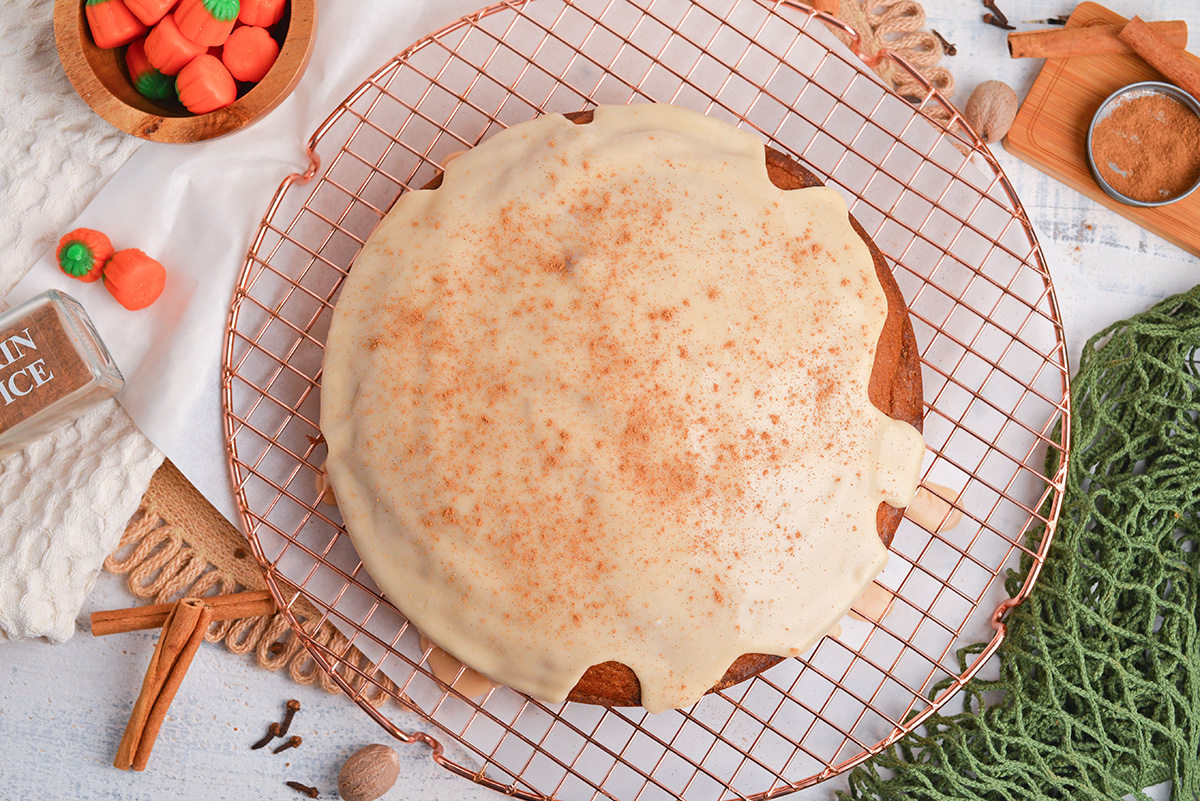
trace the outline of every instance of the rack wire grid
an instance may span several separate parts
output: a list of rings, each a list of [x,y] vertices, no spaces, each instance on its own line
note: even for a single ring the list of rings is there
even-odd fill
[[[978,671],[1004,638],[1004,613],[1028,595],[1047,551],[1059,510],[1068,451],[1068,366],[1051,279],[1025,212],[997,162],[952,106],[904,60],[885,50],[868,60],[853,29],[802,4],[755,0],[509,0],[474,13],[415,43],[382,66],[339,106],[310,139],[311,169],[284,180],[262,220],[233,298],[224,354],[223,393],[231,470],[245,529],[273,594],[316,662],[389,733],[404,743],[424,742],[439,765],[509,795],[532,799],[769,798],[817,783],[862,762],[921,724]],[[926,408],[923,488],[960,510],[964,521],[953,528],[906,519],[895,537],[889,564],[877,582],[892,595],[888,614],[875,622],[850,620],[807,653],[680,711],[650,716],[641,709],[541,703],[503,687],[469,699],[435,676],[418,635],[366,575],[336,511],[315,487],[324,459],[318,416],[323,345],[339,288],[360,248],[397,197],[434,177],[446,159],[500,129],[547,112],[642,101],[676,103],[731,122],[805,163],[841,193],[887,259],[905,295],[920,347]],[[906,103],[880,83],[869,67],[888,58],[925,88]],[[1016,598],[1008,598],[997,579],[1023,557],[1034,566]],[[403,730],[381,697],[417,714],[429,732]],[[312,635],[327,620],[349,640],[337,645]],[[1061,469],[1051,477],[1040,469],[1047,451],[1058,451]],[[975,641],[988,645],[961,665],[956,651]],[[317,609],[317,618],[300,621],[306,603]]]

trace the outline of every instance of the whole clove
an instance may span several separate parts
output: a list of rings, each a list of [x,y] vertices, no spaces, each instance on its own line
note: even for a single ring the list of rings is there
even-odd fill
[[[1008,20],[1005,14],[998,6],[994,0],[982,0],[983,6],[989,11],[993,12],[999,21],[1008,24]]]
[[[947,56],[955,56],[957,53],[956,45],[948,41],[936,30],[930,31],[942,46],[944,54]]]
[[[296,711],[300,710],[300,701],[293,699],[287,702],[285,715],[280,725],[279,737],[287,734]]]
[[[284,783],[289,787],[314,799],[319,798],[319,791],[314,787],[305,785],[301,783],[293,781],[288,781]]]
[[[273,739],[281,734],[279,723],[271,723],[268,729],[268,732],[262,739],[251,746],[251,750],[258,750],[266,746]]]
[[[1015,26],[1011,25],[992,14],[988,13],[983,16],[983,21],[988,24],[1004,30],[1016,30]]]
[[[1007,17],[1001,9],[996,4],[995,0],[983,0],[983,5],[990,13],[984,15],[983,20],[986,23],[1005,30],[1015,30],[1015,27],[1010,25]]]
[[[302,737],[295,735],[290,737],[288,741],[274,749],[271,753],[277,754],[283,751],[300,746],[302,743]]]

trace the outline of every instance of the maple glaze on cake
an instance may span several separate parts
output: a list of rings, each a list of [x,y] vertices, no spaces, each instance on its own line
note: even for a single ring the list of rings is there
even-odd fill
[[[591,665],[619,662],[637,674],[641,704],[652,712],[688,705],[717,683],[742,654],[800,655],[839,620],[887,561],[876,520],[880,502],[904,507],[915,491],[924,444],[917,430],[872,405],[868,390],[889,305],[870,250],[835,192],[821,187],[784,191],[769,180],[761,141],[722,122],[670,106],[599,107],[586,125],[552,114],[496,134],[449,165],[440,187],[404,194],[364,247],[341,294],[327,341],[320,423],[329,448],[327,468],[344,520],[368,571],[387,596],[432,642],[495,681],[548,701],[563,701]]]

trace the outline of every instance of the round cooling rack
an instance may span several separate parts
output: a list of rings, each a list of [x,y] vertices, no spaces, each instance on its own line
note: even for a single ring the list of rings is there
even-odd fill
[[[312,168],[283,182],[263,218],[233,299],[224,357],[223,392],[231,468],[244,525],[273,594],[312,656],[360,706],[401,742],[424,742],[439,765],[521,799],[712,799],[773,797],[821,781],[858,764],[916,727],[978,671],[1004,637],[1004,613],[1028,595],[1049,546],[1060,506],[1068,450],[1068,368],[1058,309],[1043,257],[1024,211],[997,162],[949,103],[900,57],[880,52],[924,87],[923,96],[906,103],[875,79],[850,28],[805,6],[753,0],[514,0],[484,9],[424,38],[382,66],[337,108],[311,138]],[[840,192],[888,260],[908,305],[922,356],[927,453],[921,490],[942,512],[904,520],[875,594],[888,602],[824,638],[812,650],[681,711],[650,715],[639,709],[544,704],[502,687],[469,699],[435,676],[417,633],[368,578],[333,506],[323,502],[316,484],[326,452],[317,426],[323,345],[337,294],[360,248],[398,196],[432,179],[446,159],[502,128],[548,112],[575,111],[600,103],[673,102],[734,123],[805,163]],[[997,579],[1021,560],[1033,560],[1028,580],[1011,601]],[[388,698],[423,719],[418,732],[396,724]],[[1048,450],[1060,457],[1058,475],[1045,476],[1042,468]],[[313,634],[326,621],[343,632],[344,642]],[[958,650],[977,641],[988,645],[959,663]]]

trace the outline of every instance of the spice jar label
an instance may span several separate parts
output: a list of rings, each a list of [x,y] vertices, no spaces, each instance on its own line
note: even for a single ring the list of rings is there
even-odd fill
[[[0,434],[89,383],[93,377],[89,366],[79,357],[56,309],[52,304],[46,304],[0,331]]]

